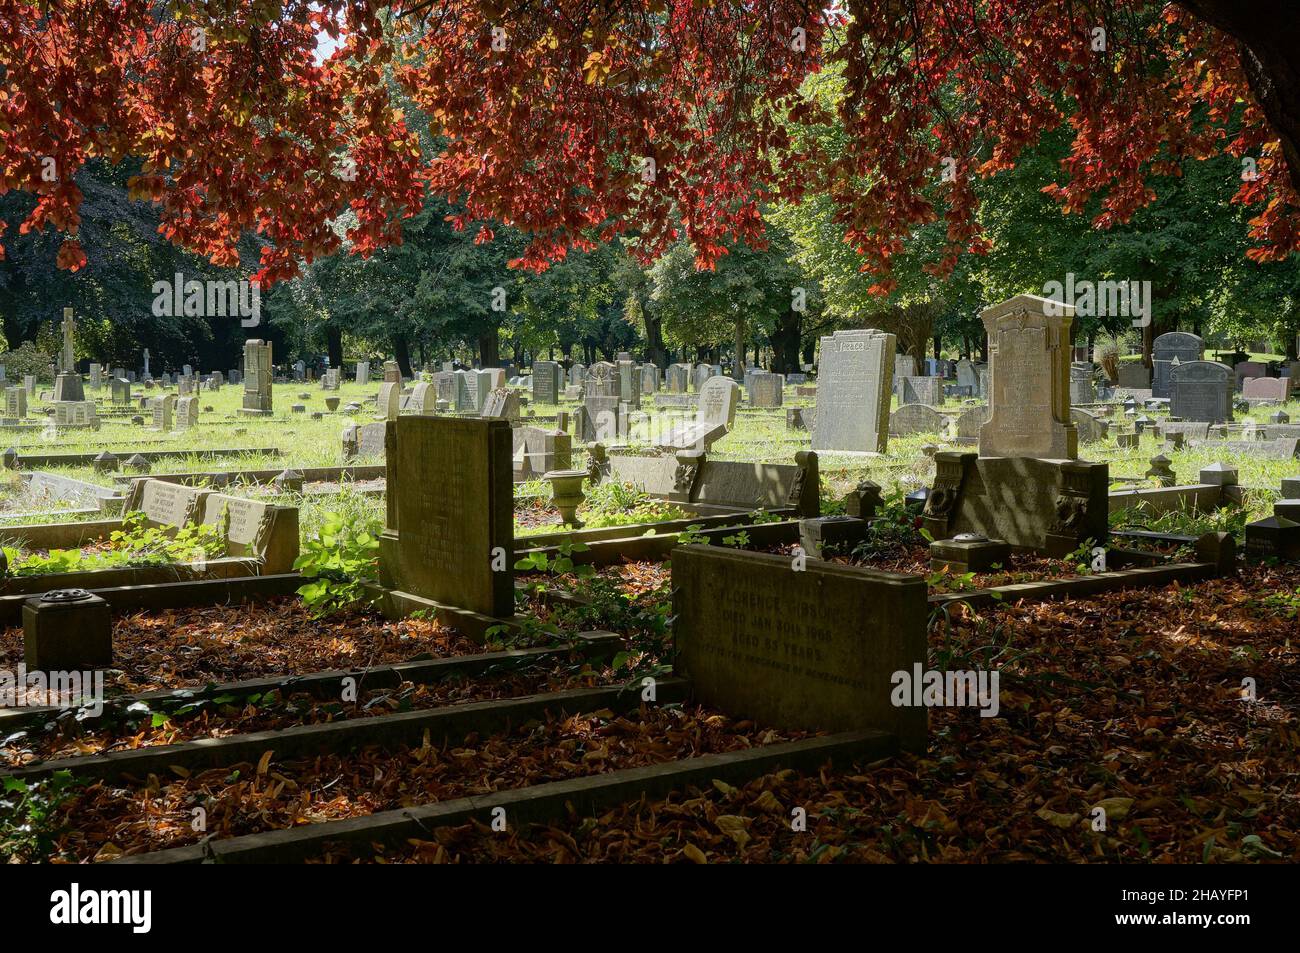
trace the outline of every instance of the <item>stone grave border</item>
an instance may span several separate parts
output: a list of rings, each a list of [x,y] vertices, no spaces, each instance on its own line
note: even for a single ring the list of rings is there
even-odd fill
[[[105,698],[103,712],[96,716],[86,713],[82,724],[92,724],[101,719],[110,718],[134,703],[172,702],[181,705],[231,695],[242,700],[252,695],[281,690],[307,694],[318,699],[337,699],[344,679],[354,678],[359,687],[397,688],[404,682],[420,685],[434,684],[449,677],[480,675],[498,667],[515,664],[520,666],[577,652],[588,658],[611,654],[624,643],[622,635],[601,631],[577,633],[572,641],[543,647],[461,655],[342,670],[322,670],[302,675],[270,677],[176,689],[159,689]],[[43,706],[0,710],[0,732],[44,721],[73,706]]]
[[[429,804],[380,812],[363,817],[324,822],[213,841],[204,844],[128,856],[109,862],[116,864],[191,864],[215,860],[224,863],[286,862],[310,856],[329,844],[390,842],[427,834],[432,827],[462,824],[476,818],[488,822],[495,807],[505,808],[515,825],[551,821],[574,814],[594,816],[615,805],[662,797],[672,792],[718,780],[740,785],[780,768],[812,772],[830,761],[845,764],[872,762],[894,754],[895,740],[883,732],[861,731],[822,736],[720,754],[713,754]]]
[[[128,447],[118,450],[109,451],[123,461],[136,453],[150,462],[163,459],[196,456],[203,458],[216,458],[246,454],[254,454],[278,457],[284,455],[280,448],[251,447],[184,450],[171,449],[166,450],[141,451]],[[79,466],[93,463],[97,453],[29,454],[20,453],[13,464],[16,469],[37,469],[64,466]],[[162,441],[153,441],[149,443],[155,445]]]

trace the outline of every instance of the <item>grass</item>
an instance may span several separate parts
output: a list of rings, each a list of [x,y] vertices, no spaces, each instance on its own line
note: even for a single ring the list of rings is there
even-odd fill
[[[182,456],[153,463],[155,473],[204,472],[342,465],[341,433],[346,423],[376,420],[374,406],[365,402],[378,392],[378,382],[363,386],[345,382],[338,391],[324,391],[319,384],[278,384],[275,388],[275,414],[265,418],[239,416],[243,387],[227,384],[218,392],[200,391],[201,421],[196,429],[160,434],[130,423],[129,417],[105,418],[100,431],[65,431],[52,436],[45,430],[11,432],[8,442],[22,453],[95,453],[107,448],[124,459],[137,450],[173,449],[190,451]],[[886,489],[927,486],[934,479],[933,448],[976,449],[947,441],[937,433],[890,438],[884,455],[826,452],[818,454],[827,510],[862,479],[874,480]],[[1147,436],[1136,449],[1120,449],[1113,437],[1080,447],[1081,458],[1110,464],[1111,477],[1142,477],[1156,453],[1168,454],[1180,482],[1194,482],[1200,469],[1219,460],[1237,466],[1241,485],[1276,491],[1282,478],[1300,473],[1300,462],[1234,454],[1230,449],[1207,446],[1171,451]],[[787,389],[784,408],[771,411],[739,409],[734,430],[712,447],[711,459],[793,463],[796,453],[809,447],[809,433],[785,429],[785,408],[815,406],[815,397],[797,397],[793,386]],[[382,521],[384,500],[345,487],[337,494],[301,496],[290,494],[268,498],[299,507],[303,534],[314,532],[327,512],[340,512]],[[592,501],[598,525],[616,525],[623,519],[668,517],[648,511],[643,501]],[[37,509],[22,499],[12,474],[0,481],[0,522],[6,512],[30,512]],[[88,465],[51,467],[51,472],[105,486],[114,486],[112,475],[97,473]],[[354,401],[364,406],[357,414],[326,413],[322,420],[311,420],[311,411],[325,411],[325,397],[339,396],[341,405]],[[515,488],[516,497],[536,497],[549,502],[550,486],[536,479]],[[691,418],[690,410],[653,410],[656,428]],[[1275,408],[1258,408],[1236,418],[1264,424]],[[1272,497],[1254,495],[1248,513],[1266,515]],[[530,408],[539,416],[551,416],[557,408],[577,413],[574,403]],[[48,520],[99,519],[99,514],[50,514]],[[966,408],[960,401],[949,400],[939,410],[954,416]],[[238,451],[242,448],[277,447],[281,456]],[[573,466],[586,466],[586,451],[575,445]],[[200,451],[232,448],[232,452],[213,458],[201,458]],[[1300,423],[1300,400],[1283,408]],[[41,401],[33,401],[31,417],[43,421]],[[307,405],[307,414],[293,414],[289,408],[295,402]],[[644,439],[632,443],[633,449],[651,449]],[[383,462],[372,457],[353,460],[361,464]],[[87,396],[108,396],[107,389]]]

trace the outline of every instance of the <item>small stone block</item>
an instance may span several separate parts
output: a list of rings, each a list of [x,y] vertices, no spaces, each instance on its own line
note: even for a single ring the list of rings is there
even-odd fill
[[[1203,535],[1195,542],[1196,559],[1201,562],[1214,564],[1218,575],[1223,576],[1235,575],[1236,571],[1237,547],[1235,538],[1231,533],[1219,532],[1211,532]]]
[[[1199,483],[1222,486],[1233,486],[1238,484],[1238,472],[1236,468],[1222,462],[1217,462],[1202,469],[1199,474]]]
[[[831,516],[800,519],[800,543],[806,555],[821,559],[829,555],[841,554],[846,555],[866,536],[868,524],[866,520],[850,516]]]
[[[24,659],[28,669],[44,671],[69,671],[109,667],[112,663],[112,631],[110,607],[104,599],[84,590],[56,590],[25,600],[22,611],[24,632]]]
[[[1002,540],[991,539],[975,534],[962,534],[951,539],[933,541],[930,546],[931,568],[936,571],[946,568],[955,573],[982,572],[990,570],[995,564],[1006,567],[1010,556],[1010,545]]]
[[[1300,559],[1300,523],[1281,516],[1275,516],[1249,524],[1245,528],[1246,550],[1248,554],[1258,558],[1277,558],[1285,560],[1293,560]]]

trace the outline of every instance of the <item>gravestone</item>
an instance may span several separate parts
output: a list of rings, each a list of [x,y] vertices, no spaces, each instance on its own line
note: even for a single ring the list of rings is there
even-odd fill
[[[532,395],[534,403],[552,405],[558,402],[561,385],[561,369],[558,363],[550,361],[535,361],[532,368]]]
[[[1285,377],[1274,378],[1270,377],[1255,377],[1245,379],[1242,383],[1241,392],[1243,399],[1252,400],[1275,401],[1279,403],[1285,403],[1290,397],[1290,379]]]
[[[101,389],[103,381],[103,368],[101,364],[92,362],[89,366],[90,380],[90,386],[95,390]],[[0,381],[4,378],[0,375]]]
[[[749,377],[746,386],[749,406],[764,408],[776,408],[783,406],[783,391],[784,379],[783,375],[756,370]]]
[[[1184,332],[1169,332],[1154,338],[1152,349],[1154,370],[1151,383],[1152,397],[1165,398],[1170,397],[1171,373],[1174,361],[1181,363],[1202,360],[1204,352],[1204,340],[1196,335]]]
[[[714,370],[712,365],[704,364],[699,364],[694,369],[691,376],[691,380],[693,389],[698,392],[703,388],[704,384],[710,377],[714,376]]]
[[[512,460],[514,480],[521,481],[538,478],[549,471],[570,469],[572,465],[572,436],[560,430],[551,430],[529,426],[515,428],[512,433]]]
[[[619,360],[617,367],[617,377],[620,400],[626,404],[631,409],[640,409],[642,391],[639,372],[634,362],[630,360]]]
[[[322,377],[321,382],[322,389],[329,390],[338,390],[340,386],[340,370],[337,368],[328,368]]]
[[[1189,421],[1207,421],[1213,423],[1223,423],[1233,420],[1232,400],[1233,392],[1232,371],[1228,366],[1214,362],[1197,360],[1170,365],[1170,415]]]
[[[921,706],[893,704],[894,673],[923,669],[926,663],[926,622],[929,612],[924,578],[809,560],[804,571],[791,572],[789,557],[729,550],[714,546],[681,546],[673,550],[674,671],[690,678],[695,699],[737,717],[788,728],[831,731],[878,730],[893,734],[903,749],[923,752],[926,742],[927,711]]]
[[[191,525],[196,523],[203,511],[203,503],[212,491],[204,487],[194,487],[148,478],[141,478],[132,482],[124,506],[125,512],[141,512],[147,526],[154,527]]]
[[[1151,388],[1151,371],[1146,365],[1139,361],[1124,361],[1119,363],[1118,378],[1118,387],[1142,390]]]
[[[1235,383],[1235,388],[1239,393],[1242,389],[1245,381],[1249,379],[1266,377],[1268,373],[1268,366],[1262,362],[1243,360],[1232,366]]]
[[[383,382],[388,383],[401,383],[401,373],[399,365],[396,361],[386,361],[383,365]]]
[[[261,562],[260,572],[267,575],[291,572],[299,553],[298,508],[242,498],[214,492],[202,499],[199,511],[201,523],[219,527],[226,557],[253,558]]]
[[[625,406],[617,396],[605,396],[594,394],[587,394],[579,411],[578,422],[579,438],[585,443],[613,443],[620,442],[627,436],[627,420],[623,411]]]
[[[587,368],[582,362],[576,362],[571,365],[569,372],[569,384],[572,386],[579,386],[583,384],[586,378]]]
[[[518,420],[520,415],[520,399],[518,393],[507,387],[501,387],[491,391],[484,403],[484,408],[481,417],[508,420]]]
[[[369,383],[370,379],[370,361],[360,361],[356,363],[355,372],[355,379],[357,384],[365,385]]]
[[[492,616],[511,617],[514,612],[513,554],[513,502],[511,474],[511,427],[506,421],[468,418],[404,417],[387,422],[387,453],[386,525],[380,540],[380,570],[385,586],[449,605]]]
[[[90,426],[99,426],[95,402],[83,400],[84,401],[60,401],[54,403],[54,421],[57,426],[71,426],[75,427]]]
[[[670,394],[682,394],[688,391],[691,372],[691,368],[689,364],[676,363],[669,366],[666,373],[666,381],[667,389]]]
[[[641,364],[640,373],[641,390],[644,395],[651,395],[657,392],[660,387],[660,372],[658,366],[652,363]]]
[[[1077,455],[1077,433],[1069,418],[1068,371],[1070,332],[1074,308],[1033,295],[1020,295],[984,310],[980,316],[988,335],[990,364],[990,418],[980,429],[979,448],[980,457],[1032,457],[1055,460],[1074,459]]]
[[[956,438],[960,441],[978,442],[980,429],[989,419],[990,413],[988,405],[979,405],[963,412],[957,419],[955,427]]]
[[[4,417],[12,419],[25,419],[27,415],[27,392],[24,388],[16,386],[5,387],[6,408]]]
[[[150,408],[152,415],[152,421],[151,428],[161,432],[167,432],[173,430],[175,404],[178,398],[174,395],[168,394],[163,396],[150,399]]]
[[[1109,422],[1080,408],[1071,408],[1071,421],[1075,426],[1079,442],[1084,444],[1098,442],[1105,439],[1109,430]]]
[[[385,420],[394,420],[398,418],[401,406],[401,382],[384,381],[381,386],[377,401],[377,409]]]
[[[175,408],[175,424],[178,429],[188,429],[198,424],[199,414],[199,402],[197,396],[178,397]]]
[[[491,374],[477,370],[463,370],[455,372],[457,381],[455,404],[456,411],[477,414],[481,412],[491,388]]]
[[[1093,366],[1091,362],[1073,362],[1070,366],[1070,404],[1090,404],[1096,402],[1096,392],[1093,377]]]
[[[433,374],[433,380],[437,402],[445,402],[452,405],[456,404],[457,380],[455,372],[447,372],[441,371]]]
[[[947,434],[947,420],[941,413],[932,407],[924,404],[913,403],[903,405],[890,415],[889,429],[891,434],[899,436],[918,434]]]
[[[979,396],[979,375],[973,363],[965,358],[957,362],[956,370],[958,387],[965,396]]]
[[[34,397],[36,392],[36,375],[23,375],[24,387],[27,391],[29,398]]]
[[[872,329],[835,332],[820,339],[821,356],[816,401],[816,413],[811,448],[816,451],[866,451],[883,453],[887,447],[890,401],[896,340],[894,335]]]
[[[242,405],[239,411],[241,414],[259,416],[272,414],[272,386],[273,372],[271,343],[253,339],[245,341],[244,352],[244,360]]]
[[[84,401],[84,390],[80,376],[76,371],[73,349],[73,335],[76,325],[73,315],[73,308],[65,307],[63,311],[62,333],[63,337],[60,369],[56,377],[53,398],[54,402],[69,401]]]
[[[125,377],[115,377],[110,380],[111,401],[115,404],[129,404],[131,399],[130,390],[130,383]]]
[[[434,412],[437,398],[435,388],[431,383],[420,381],[415,384],[406,405],[408,411],[415,414],[430,414]]]
[[[931,405],[941,404],[943,399],[942,386],[942,378],[936,376],[928,377],[911,376],[900,378],[900,404],[906,404],[919,403]]]
[[[588,369],[585,380],[585,395],[589,397],[594,396],[620,398],[620,388],[616,368],[608,362],[596,362]]]
[[[732,428],[734,422],[740,389],[734,380],[720,375],[707,380],[699,396],[695,420],[691,423],[678,425],[661,437],[657,445],[665,448],[683,450],[699,448],[706,451]]]

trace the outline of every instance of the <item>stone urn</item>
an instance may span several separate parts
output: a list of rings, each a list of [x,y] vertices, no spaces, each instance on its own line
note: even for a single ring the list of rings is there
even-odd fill
[[[585,499],[582,483],[590,476],[587,470],[549,470],[542,477],[551,483],[553,495],[553,503],[559,511],[565,523],[577,530],[584,524],[577,518],[576,511]]]
[[[336,412],[340,404],[340,398],[336,396],[329,396],[331,397],[326,397],[325,402],[327,409],[331,412]]]

